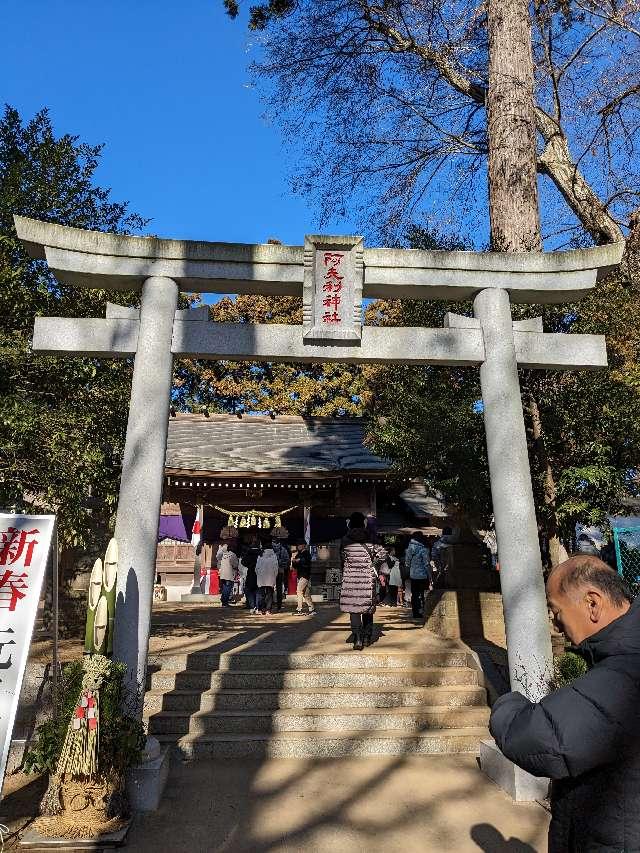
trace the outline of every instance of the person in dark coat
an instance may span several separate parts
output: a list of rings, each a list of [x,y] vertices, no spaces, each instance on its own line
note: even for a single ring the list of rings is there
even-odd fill
[[[261,550],[256,537],[251,537],[248,541],[241,558],[243,564],[247,570],[245,581],[245,591],[246,607],[253,614],[258,614],[257,604],[258,584],[256,570],[257,561],[261,553]]]
[[[600,559],[589,555],[576,555],[553,570],[547,583],[547,597],[555,621],[587,663],[587,673],[534,704],[516,691],[499,698],[493,706],[489,728],[503,754],[530,774],[552,779],[551,816],[548,853],[629,853],[640,850],[640,598],[633,601],[626,583]]]
[[[276,581],[276,600],[277,612],[281,611],[283,600],[287,595],[288,575],[291,562],[291,556],[288,546],[277,538],[272,538],[271,543],[271,547],[276,555],[278,562],[278,575]]]
[[[355,650],[361,650],[365,645],[371,645],[373,638],[373,615],[376,609],[377,599],[377,580],[378,568],[387,558],[387,552],[382,546],[368,543],[364,515],[358,511],[350,516],[348,533],[342,538],[340,551],[343,573],[340,600],[340,609],[350,614],[351,629],[353,633]]]
[[[307,603],[308,611],[308,615],[315,615],[316,612],[312,597],[311,588],[311,578],[312,564],[310,551],[308,545],[304,539],[300,539],[297,544],[297,548],[292,558],[292,568],[296,571],[297,577],[297,604],[296,615],[304,615],[304,603]]]

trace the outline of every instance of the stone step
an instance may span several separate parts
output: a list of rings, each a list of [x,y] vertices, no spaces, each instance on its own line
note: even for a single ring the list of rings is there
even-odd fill
[[[281,689],[350,687],[377,688],[391,687],[445,685],[477,685],[477,674],[475,670],[465,667],[426,667],[419,669],[388,669],[380,668],[373,670],[345,669],[306,669],[282,671],[250,670],[228,671],[201,671],[193,670],[179,671],[161,670],[151,673],[149,681],[150,690],[160,690],[188,689],[207,691],[216,687],[228,689]]]
[[[472,664],[471,654],[464,650],[434,650],[416,653],[370,652],[342,652],[333,654],[298,652],[289,653],[275,652],[258,652],[226,653],[198,652],[191,654],[165,655],[149,663],[152,669],[212,671],[253,671],[264,670],[271,671],[323,669],[417,669],[427,667],[464,667]]]
[[[223,689],[216,691],[208,691],[176,689],[169,692],[162,690],[148,691],[145,696],[145,707],[147,715],[165,710],[186,712],[235,711],[251,710],[256,711],[269,711],[292,709],[383,708],[432,706],[449,707],[485,706],[487,701],[485,688],[475,685],[447,685],[445,686],[385,688],[373,690],[340,688],[283,690],[275,689]]]
[[[435,730],[487,726],[489,717],[489,709],[485,707],[452,708],[444,707],[425,707],[421,708],[363,709],[329,709],[283,710],[272,712],[245,711],[241,712],[217,711],[213,713],[202,713],[190,714],[177,711],[165,711],[149,716],[149,734],[174,736],[176,740],[184,735],[259,734],[290,732],[336,732],[389,730],[420,733]]]
[[[488,737],[487,727],[469,727],[458,729],[445,729],[422,733],[410,733],[395,730],[332,732],[291,732],[267,735],[254,734],[196,735],[185,735],[177,741],[170,735],[160,735],[157,739],[162,743],[172,744],[183,758],[194,759],[209,757],[222,758],[257,757],[285,757],[314,758],[357,757],[384,755],[478,753],[480,741]]]
[[[201,691],[195,690],[175,690],[168,692],[161,690],[148,691],[145,696],[145,707],[148,714],[166,710],[187,712],[225,710],[271,710],[300,708],[323,709],[376,707],[380,708],[433,706],[446,707],[478,706],[486,704],[486,692],[484,688],[472,685],[446,685],[426,687],[401,687],[396,689],[352,690],[343,688],[283,690],[274,689]]]

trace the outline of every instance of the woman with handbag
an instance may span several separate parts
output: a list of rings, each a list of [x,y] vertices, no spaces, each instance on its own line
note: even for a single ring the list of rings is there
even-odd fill
[[[387,558],[387,552],[382,546],[368,543],[365,525],[365,516],[358,511],[350,515],[348,532],[342,539],[340,552],[343,572],[340,602],[340,609],[349,614],[353,636],[354,650],[362,650],[365,644],[369,647],[373,640],[373,616],[375,612],[378,598],[378,569]]]

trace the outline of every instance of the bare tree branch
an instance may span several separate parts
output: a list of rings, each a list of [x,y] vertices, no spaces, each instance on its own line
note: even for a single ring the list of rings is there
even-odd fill
[[[460,222],[453,212],[454,203],[481,216],[486,196],[486,180],[480,169],[486,152],[486,101],[487,55],[484,1],[480,0],[299,0],[286,17],[274,21],[259,47],[262,57],[255,70],[276,84],[268,96],[272,115],[289,135],[299,165],[293,177],[295,191],[316,196],[325,215],[333,217],[348,207],[352,217],[355,210],[392,236],[409,210],[418,213],[428,185],[431,210],[436,199],[444,221]],[[545,233],[568,233],[581,227],[595,243],[623,240],[620,222],[626,222],[640,182],[638,155],[640,112],[638,101],[640,64],[632,47],[640,31],[640,7],[637,1],[574,0],[560,4],[539,1],[534,8],[536,35],[538,161],[543,219],[560,218],[544,224]]]

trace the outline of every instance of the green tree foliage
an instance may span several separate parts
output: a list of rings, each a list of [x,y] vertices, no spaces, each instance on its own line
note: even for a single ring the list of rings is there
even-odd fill
[[[607,525],[608,514],[628,514],[627,498],[639,495],[638,468],[640,460],[640,328],[636,319],[640,314],[640,280],[637,273],[640,244],[638,232],[633,232],[627,242],[627,254],[620,269],[605,277],[588,297],[572,306],[546,306],[543,315],[545,330],[606,335],[609,369],[605,371],[532,372],[523,378],[523,389],[528,383],[538,398],[549,462],[556,475],[557,494],[556,507],[561,530],[570,543],[576,522]],[[533,468],[539,472],[536,488],[540,494],[542,473],[539,465]],[[540,502],[542,521],[545,510]],[[526,392],[523,401],[527,412]]]
[[[543,307],[543,319],[545,331],[605,334],[610,367],[608,371],[520,371],[538,517],[544,529],[550,530],[550,511],[544,500],[544,467],[540,458],[540,445],[534,434],[529,401],[531,394],[537,400],[544,429],[544,449],[556,478],[556,511],[564,538],[570,546],[576,522],[607,525],[607,515],[628,512],[626,499],[639,493],[640,427],[640,292],[637,274],[640,241],[632,235],[627,243],[627,256],[621,268],[602,279],[589,297],[572,305]],[[478,372],[474,369],[371,366],[364,373],[374,403],[369,442],[376,451],[391,458],[402,473],[421,474],[452,503],[480,522],[491,513],[491,505]],[[470,304],[401,301],[373,303],[368,310],[368,322],[384,325],[442,327],[445,311],[471,314]],[[409,242],[413,248],[453,248],[419,228],[411,230]],[[537,309],[514,306],[514,319],[535,315]]]
[[[130,392],[131,361],[52,357],[31,353],[30,346],[34,317],[42,315],[69,317],[103,316],[107,293],[60,285],[48,270],[45,262],[30,259],[17,239],[12,216],[18,214],[70,226],[123,233],[142,228],[147,221],[128,211],[126,203],[112,202],[109,190],[95,186],[93,180],[103,146],[90,146],[69,135],[56,137],[46,109],[25,124],[16,110],[7,106],[0,120],[0,506],[25,511],[58,512],[61,541],[68,548],[90,546],[92,534],[107,527],[115,506]],[[135,305],[134,293],[122,297]]]
[[[482,410],[478,402],[481,397],[478,369],[396,365],[370,365],[363,370],[371,398],[369,443],[376,452],[392,461],[399,474],[406,476],[421,476],[450,503],[476,519],[483,519],[490,511],[490,495]],[[372,325],[442,328],[446,312],[471,314],[471,303],[406,300],[377,300],[369,305],[365,320]],[[462,243],[436,235],[417,225],[409,230],[407,241],[410,248],[455,250],[469,248]]]
[[[567,652],[562,655],[554,659],[554,674],[550,686],[552,690],[561,688],[569,685],[578,678],[585,674],[588,668],[585,660],[577,654],[573,652]]]
[[[311,416],[354,416],[362,414],[366,398],[366,387],[360,367],[341,364],[288,364],[269,362],[215,362],[182,360],[177,363],[174,380],[176,400],[182,408],[198,410],[207,406],[211,411],[228,412],[273,412],[279,414]],[[244,295],[233,299],[226,297],[211,307],[211,319],[216,322],[302,324],[302,300],[298,297]]]

